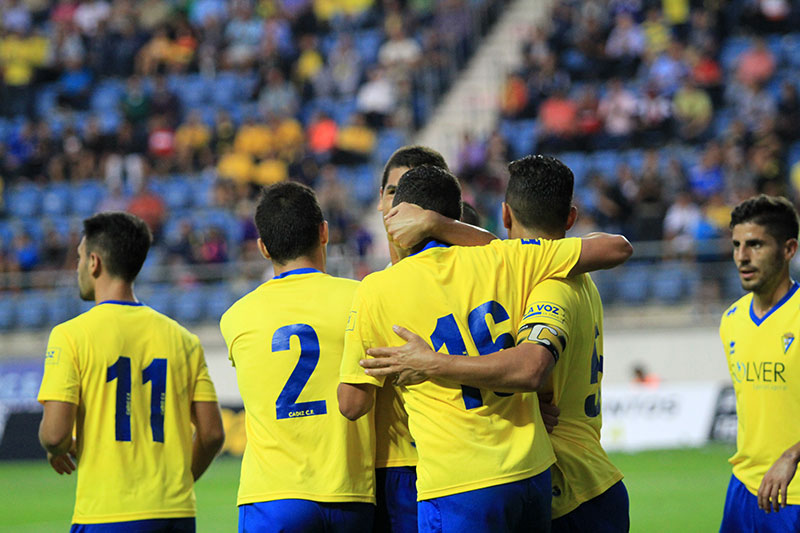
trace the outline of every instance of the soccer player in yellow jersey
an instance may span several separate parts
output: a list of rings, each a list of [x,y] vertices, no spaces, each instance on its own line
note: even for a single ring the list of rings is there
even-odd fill
[[[517,343],[531,343],[541,345],[549,351],[555,365],[540,394],[560,408],[558,423],[550,435],[557,462],[551,468],[553,491],[552,515],[554,532],[571,532],[616,533],[629,531],[628,499],[620,471],[613,466],[600,443],[600,383],[602,379],[603,343],[603,312],[599,294],[588,273],[563,280],[546,280],[534,287],[525,305],[525,314],[517,329]],[[503,214],[504,224],[512,238],[532,239],[562,239],[575,222],[578,210],[572,205],[574,175],[556,159],[529,156],[509,164],[510,177]],[[401,330],[403,338],[410,342],[402,347],[370,350],[369,354],[384,359],[367,359],[361,362],[375,376],[398,374],[398,384],[434,378],[455,380],[461,378],[463,384],[481,388],[515,386],[513,379],[506,384],[495,381],[486,382],[488,367],[496,366],[495,373],[521,367],[524,363],[513,358],[528,356],[508,350],[503,356],[482,357],[474,361],[440,355],[432,351],[422,338],[406,330]]]
[[[78,481],[72,532],[194,532],[195,500],[192,483],[201,476],[222,446],[224,435],[218,403],[198,338],[169,318],[136,301],[132,285],[144,261],[152,240],[145,222],[128,213],[101,213],[84,220],[84,234],[78,248],[78,285],[81,298],[97,304],[87,312],[52,329],[45,357],[44,374],[38,398],[45,408],[38,435],[51,464],[58,474],[70,473],[76,469],[72,456],[78,460]]]
[[[245,407],[247,442],[242,463],[238,498],[240,531],[361,532],[371,530],[374,512],[374,429],[369,418],[349,422],[338,410],[336,395],[345,329],[353,296],[358,285],[356,281],[332,277],[325,273],[328,227],[312,189],[297,183],[284,182],[265,189],[255,212],[261,253],[273,262],[276,276],[237,301],[222,317],[220,327],[236,370],[239,389]]]
[[[737,451],[730,460],[733,466],[720,531],[726,533],[800,531],[800,483],[795,477],[800,454],[800,431],[796,422],[800,414],[800,346],[795,340],[800,334],[800,293],[797,282],[790,278],[789,264],[798,247],[798,212],[786,198],[761,195],[744,201],[733,210],[731,217],[733,256],[743,289],[749,292],[727,309],[721,320],[720,333],[736,395],[738,423],[737,432]]]
[[[630,246],[623,237],[599,236],[587,240],[567,239],[557,242],[538,240],[497,241],[482,247],[447,247],[433,240],[416,248],[413,254],[387,270],[367,276],[356,293],[346,336],[339,390],[340,410],[353,420],[370,411],[376,387],[384,381],[366,375],[358,363],[368,348],[399,343],[388,327],[397,322],[409,324],[413,330],[429,334],[434,347],[456,355],[482,355],[513,344],[512,325],[521,321],[524,302],[532,287],[541,280],[619,264],[631,254]],[[418,449],[418,523],[421,531],[488,531],[547,530],[550,524],[550,487],[549,466],[555,461],[534,396],[463,387],[458,382],[433,380],[419,385],[399,388],[409,416],[409,427]],[[454,176],[440,169],[425,166],[408,171],[399,182],[394,203],[411,202],[454,219],[460,215],[460,189]],[[530,380],[542,380],[548,366],[535,364]],[[397,250],[401,258],[410,251]]]
[[[376,511],[374,529],[375,533],[415,533],[417,529],[417,512],[416,475],[417,453],[408,429],[407,414],[394,388],[389,382],[376,391],[375,410],[376,440]],[[441,154],[430,148],[418,145],[409,145],[397,149],[385,164],[378,201],[378,209],[385,216],[391,263],[396,263],[399,259],[392,244],[391,232],[403,239],[415,239],[415,243],[420,239],[422,231],[447,242],[464,245],[485,245],[496,237],[490,233],[479,228],[459,223],[432,210],[408,209],[412,204],[405,204],[400,208],[393,209],[392,204],[397,184],[404,173],[423,164],[449,170]],[[407,221],[413,221],[413,225],[407,225]]]

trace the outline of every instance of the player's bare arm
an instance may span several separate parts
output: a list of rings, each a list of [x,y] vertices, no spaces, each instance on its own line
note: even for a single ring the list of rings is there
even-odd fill
[[[192,403],[191,410],[192,423],[196,426],[196,431],[194,436],[191,467],[193,478],[196,482],[206,470],[221,449],[225,439],[224,430],[219,406],[217,402],[197,401]]]
[[[570,272],[571,276],[596,270],[613,268],[625,262],[633,254],[633,248],[629,241],[623,236],[598,232],[583,236],[580,258]]]
[[[375,376],[397,375],[396,385],[409,385],[433,378],[445,379],[465,385],[504,392],[524,392],[535,391],[543,385],[555,363],[555,359],[549,349],[539,344],[525,342],[517,346],[480,357],[465,357],[443,354],[433,351],[421,337],[400,326],[393,326],[395,333],[408,342],[404,346],[368,349],[367,353],[376,359],[365,359],[360,362],[368,375]]]
[[[798,442],[783,453],[773,464],[765,475],[762,481],[757,494],[759,508],[770,514],[773,509],[776,513],[783,507],[787,506],[787,499],[788,487],[794,476],[797,470],[798,462],[800,462],[800,442]]]
[[[368,413],[372,408],[375,402],[376,386],[369,384],[360,384],[340,383],[337,390],[337,397],[341,414],[350,420],[354,421]]]
[[[384,218],[386,229],[389,236],[400,248],[410,249],[426,239],[433,238],[452,244],[464,246],[478,246],[487,244],[498,238],[494,234],[481,228],[464,223],[411,203],[404,202],[392,208]]]
[[[75,454],[75,441],[72,434],[77,413],[77,405],[71,403],[58,401],[45,401],[44,406],[44,411],[39,430],[39,439],[42,446],[46,450],[49,462],[54,470],[60,474],[71,474],[76,468],[73,458]]]

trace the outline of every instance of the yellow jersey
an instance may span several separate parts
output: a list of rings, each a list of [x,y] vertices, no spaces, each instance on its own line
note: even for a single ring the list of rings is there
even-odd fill
[[[550,435],[557,462],[551,468],[553,490],[552,515],[554,519],[565,515],[583,503],[603,493],[623,477],[621,473],[611,462],[600,443],[602,420],[600,402],[603,367],[603,314],[602,303],[597,289],[588,274],[561,280],[547,280],[535,287],[528,300],[518,336],[518,341],[546,344],[558,361],[541,393],[553,393],[553,401],[561,410],[558,424]]]
[[[73,523],[88,524],[196,516],[191,467],[193,435],[190,404],[195,401],[217,402],[217,397],[206,366],[203,350],[197,337],[169,318],[140,303],[107,301],[56,327],[51,332],[45,357],[44,374],[38,397],[39,402],[56,401],[72,403],[78,406],[76,425],[78,468],[77,490]]]
[[[512,346],[527,296],[536,284],[549,277],[565,277],[579,259],[581,246],[578,238],[555,241],[533,240],[493,241],[482,247],[448,247],[432,245],[386,270],[366,276],[356,293],[347,328],[340,380],[345,383],[369,383],[382,387],[383,381],[366,375],[358,363],[368,348],[401,345],[405,342],[391,331],[392,324],[401,325],[422,336],[437,350],[457,356],[479,356]],[[535,394],[499,394],[444,380],[431,380],[417,385],[399,388],[409,419],[409,428],[418,452],[417,479],[418,500],[423,500],[474,490],[527,478],[542,472],[554,462],[554,456],[541,419]]]
[[[247,441],[242,462],[237,505],[283,499],[303,499],[322,502],[374,502],[374,428],[370,416],[354,422],[348,420],[339,412],[337,396],[338,375],[349,308],[359,282],[333,277],[314,269],[299,269],[286,272],[266,282],[236,302],[222,317],[220,327],[237,374],[238,387],[244,404]]]
[[[753,295],[749,293],[738,300],[722,315],[720,334],[736,396],[737,418],[737,451],[729,460],[733,466],[733,473],[755,496],[766,472],[785,450],[799,441],[796,426],[792,423],[800,414],[800,344],[794,340],[800,335],[800,296],[797,282],[793,282],[790,291],[760,319],[754,314],[752,305]],[[796,475],[788,487],[788,505],[800,505],[800,481]]]

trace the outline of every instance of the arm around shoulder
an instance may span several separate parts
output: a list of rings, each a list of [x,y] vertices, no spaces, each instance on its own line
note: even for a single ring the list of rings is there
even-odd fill
[[[613,268],[625,262],[633,253],[633,247],[625,236],[602,233],[592,233],[582,238],[581,256],[571,271],[570,276],[596,270]]]

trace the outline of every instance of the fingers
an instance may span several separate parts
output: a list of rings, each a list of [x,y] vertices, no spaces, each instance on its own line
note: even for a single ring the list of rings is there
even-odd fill
[[[762,482],[757,494],[758,508],[768,513],[769,513],[769,509],[767,505],[768,496],[767,496],[769,488],[765,478]]]
[[[540,404],[551,404],[552,402],[554,397],[553,392],[550,392],[546,393],[538,393],[538,397]]]
[[[785,508],[788,504],[787,500],[788,494],[788,483],[784,483],[786,484],[782,484],[780,492],[781,496],[781,499],[780,506]]]
[[[389,360],[388,358],[372,359],[365,358],[360,360],[359,363],[363,368],[375,369],[378,368],[385,368],[393,365],[393,361]]]
[[[775,483],[777,484],[773,484],[770,493],[770,502],[768,502],[768,506],[772,505],[771,506],[777,513],[780,509],[779,494],[780,488],[780,484]]]
[[[382,358],[391,357],[395,355],[398,351],[398,347],[380,347],[378,348],[369,348],[366,353],[371,357]]]
[[[67,455],[63,455],[59,456],[50,458],[50,463],[52,467],[57,473],[61,475],[66,474],[70,475],[76,468],[74,463],[71,458]]]
[[[390,209],[390,211],[384,216],[384,220],[387,221],[391,218],[395,216],[399,211],[399,206],[395,206]]]
[[[376,368],[365,368],[365,374],[374,377],[383,377],[398,373],[399,368],[392,366],[386,366],[388,367]]]
[[[425,342],[422,338],[409,330],[403,327],[395,324],[392,328],[395,333],[399,336],[405,340],[409,342],[417,340]]]

